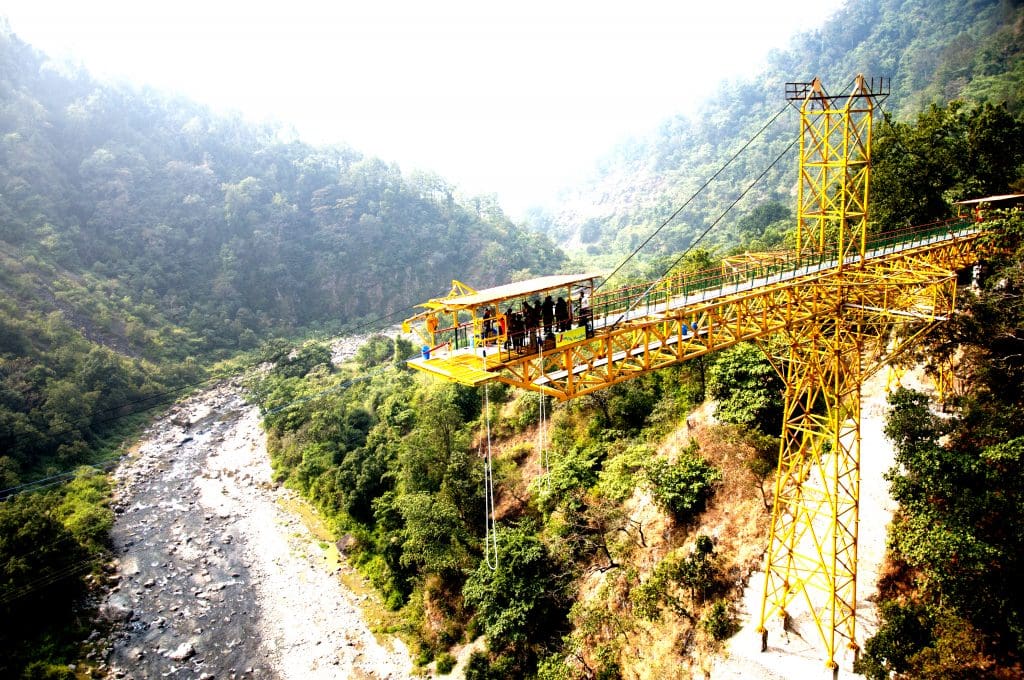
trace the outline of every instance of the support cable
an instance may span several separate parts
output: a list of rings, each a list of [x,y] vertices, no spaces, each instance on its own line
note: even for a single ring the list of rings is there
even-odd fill
[[[671,222],[740,155],[744,151],[788,109],[788,102],[777,112],[749,139],[691,195],[684,202],[675,212],[666,219],[639,245],[598,285],[594,288],[595,292],[611,279],[659,233],[666,226]]]
[[[538,390],[538,411],[539,415],[538,434],[538,457],[542,469],[542,473],[545,477],[545,487],[547,492],[550,493],[551,479],[549,459],[547,449],[544,444],[546,425],[546,406],[543,391]],[[543,343],[541,343],[539,350],[539,361],[541,366],[543,366]]]
[[[495,521],[494,491],[490,420],[489,389],[489,383],[485,383],[484,398],[484,403],[486,430],[486,451],[484,457],[484,472],[485,530],[484,553],[485,564],[491,571],[495,571],[498,565],[497,527]]]
[[[888,126],[895,144],[906,154],[922,161],[927,161],[922,155],[908,148],[904,143],[901,134],[892,122],[892,114],[884,108],[880,102],[877,105],[877,106],[882,115],[882,121]]]
[[[617,273],[666,226],[674,219],[752,143],[769,127],[791,106],[792,102],[787,102],[749,139],[669,217],[646,239],[638,246],[622,261],[602,283],[595,287],[595,291],[599,289]],[[688,253],[707,233],[706,231],[697,240],[691,244],[684,254]],[[844,91],[851,90],[857,79],[853,79],[847,86]],[[715,222],[715,224],[725,216],[724,212]],[[725,212],[727,213],[734,206],[730,206]],[[669,269],[678,264],[678,259]],[[761,176],[755,182],[759,181]]]
[[[612,325],[616,327],[636,306],[643,299],[674,269],[745,196],[759,182],[763,179],[796,144],[799,139],[794,139],[760,174],[753,182],[747,186],[717,218],[693,241],[689,245],[679,257],[674,261],[639,295],[633,301]],[[666,308],[669,302],[666,298]]]

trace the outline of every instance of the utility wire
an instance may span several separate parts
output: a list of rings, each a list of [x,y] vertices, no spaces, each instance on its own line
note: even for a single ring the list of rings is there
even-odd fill
[[[0,603],[9,603],[37,590],[74,576],[107,559],[104,554],[62,567],[59,571],[43,575],[17,587],[11,587],[0,591]],[[279,413],[287,409],[322,397],[334,392],[339,392],[358,382],[364,381],[389,368],[389,364],[385,363],[372,370],[314,394],[299,398],[268,411],[264,416]],[[56,545],[70,541],[67,536],[49,544],[39,546],[16,557],[24,558]],[[44,479],[54,480],[38,488],[44,488],[63,483],[63,479],[59,479],[76,473],[70,472]],[[494,563],[497,567],[496,530],[492,532]],[[117,461],[109,461],[103,465],[113,467]],[[493,491],[489,501],[493,509]],[[414,358],[415,354],[407,358]]]
[[[0,602],[7,604],[38,590],[69,578],[87,570],[93,566],[106,560],[109,556],[97,556],[85,560],[66,565],[53,572],[46,573],[26,583],[16,587],[9,587],[0,592]]]
[[[159,393],[106,408],[67,423],[63,429],[46,433],[50,438],[81,430],[77,425],[100,425],[139,414],[171,402],[168,398],[193,388],[197,388],[222,378],[215,376],[190,383]],[[609,276],[596,287],[595,291],[599,289],[617,273],[651,241],[661,230],[671,222],[744,151],[774,123],[786,110],[788,103],[778,111],[693,193],[684,203],[622,261]],[[5,489],[0,490],[0,498],[6,498],[14,492],[26,491],[42,482],[57,480],[75,475],[74,470],[43,478]],[[353,334],[371,326],[376,326],[404,312],[411,311],[415,308],[410,305],[353,327],[342,333]],[[157,400],[145,408],[122,414],[117,412],[130,407],[140,405]],[[344,386],[336,386],[331,389],[304,399],[308,401],[343,387]],[[114,412],[112,417],[97,420],[94,415]],[[276,409],[267,414],[276,413],[283,409]],[[345,387],[355,381],[349,381]],[[54,485],[46,484],[42,488]]]

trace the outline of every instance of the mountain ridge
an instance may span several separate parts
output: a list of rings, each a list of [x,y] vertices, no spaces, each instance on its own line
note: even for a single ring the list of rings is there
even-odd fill
[[[829,93],[847,91],[855,74],[891,77],[891,94],[882,106],[884,111],[895,111],[898,120],[910,119],[931,104],[961,97],[972,102],[1007,102],[1012,113],[1019,112],[1024,100],[1024,10],[1018,3],[993,0],[926,2],[922,0],[875,0],[846,3],[818,30],[797,34],[790,49],[771,51],[761,72],[749,78],[723,82],[720,92],[700,106],[696,115],[668,118],[656,131],[618,146],[603,159],[589,183],[563,193],[564,207],[555,211],[532,211],[527,222],[581,258],[629,251],[674,212],[709,177],[784,104],[785,83],[820,77]],[[769,163],[796,134],[794,115],[782,118],[667,227],[651,247],[655,254],[683,250]],[[790,206],[795,202],[794,156],[792,151],[710,236],[705,244],[722,251],[741,243],[756,248],[764,245],[732,226],[765,201]]]

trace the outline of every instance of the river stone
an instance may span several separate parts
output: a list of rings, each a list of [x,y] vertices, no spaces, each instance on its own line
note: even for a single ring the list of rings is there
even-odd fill
[[[193,646],[190,642],[184,642],[171,652],[166,655],[169,659],[179,661],[186,660],[195,654],[195,650]]]

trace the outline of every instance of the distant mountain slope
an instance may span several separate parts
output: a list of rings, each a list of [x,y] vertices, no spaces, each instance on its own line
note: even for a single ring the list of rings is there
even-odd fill
[[[81,72],[69,72],[3,29],[0,22],[0,491],[91,459],[126,415],[175,396],[177,387],[198,380],[209,360],[256,346],[271,336],[340,328],[353,321],[380,319],[448,290],[452,277],[483,287],[532,271],[550,273],[562,264],[564,256],[545,236],[516,227],[490,198],[461,199],[444,179],[423,173],[405,177],[398,168],[345,148],[316,148],[233,118],[216,116],[193,102],[170,99],[153,91],[103,85]]]
[[[566,194],[561,209],[553,214],[533,213],[530,224],[572,249],[593,255],[623,252],[640,243],[784,105],[784,83],[820,77],[831,94],[848,89],[855,74],[891,77],[892,94],[885,103],[886,110],[906,119],[929,104],[962,97],[972,101],[1007,102],[1015,113],[1024,107],[1024,11],[1019,2],[992,0],[851,0],[819,30],[800,34],[788,50],[770,53],[765,69],[755,77],[722,84],[722,90],[692,118],[674,117],[646,138],[624,143],[606,158],[590,183]],[[784,113],[748,150],[685,210],[644,250],[647,255],[678,252],[702,231],[794,140],[798,126],[795,110]],[[757,236],[795,203],[795,151],[790,151],[711,233],[705,243],[716,245],[758,244]]]
[[[100,85],[84,73],[69,73],[11,35],[0,35],[0,245],[16,258],[69,274],[62,279],[69,290],[59,308],[95,327],[134,327],[125,340],[146,356],[179,355],[250,345],[268,332],[383,315],[446,290],[452,277],[480,286],[508,279],[520,270],[549,271],[558,267],[562,255],[544,238],[514,226],[491,199],[459,200],[444,179],[428,175],[403,176],[398,168],[346,148],[316,148],[234,119],[215,116],[195,103],[167,98],[155,92]],[[146,339],[146,330],[184,328],[189,341],[157,348],[160,338]],[[51,293],[39,292],[39,308],[54,308]]]

